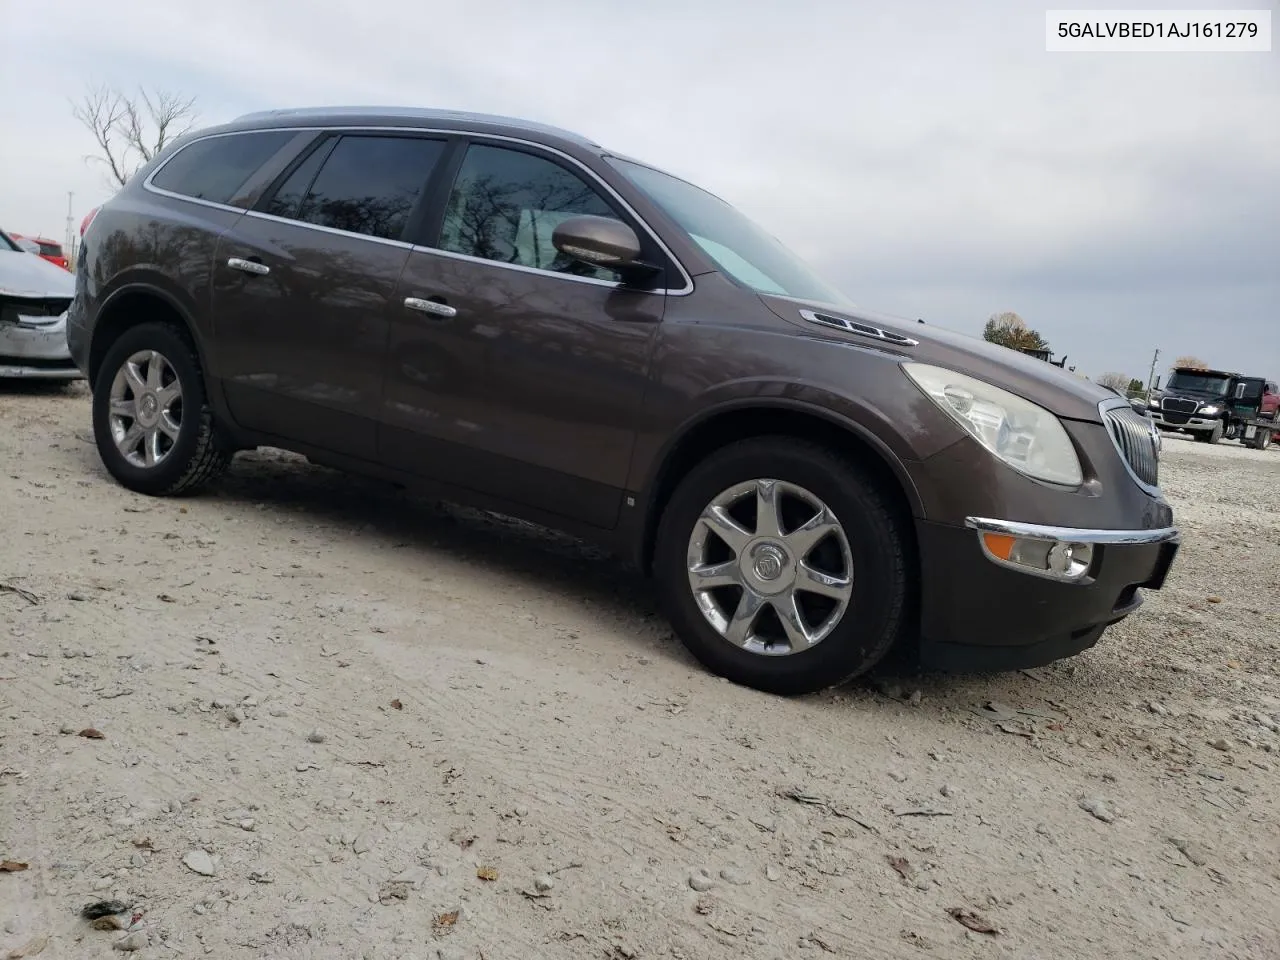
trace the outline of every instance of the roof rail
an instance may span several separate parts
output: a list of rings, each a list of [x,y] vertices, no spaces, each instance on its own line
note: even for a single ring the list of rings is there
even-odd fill
[[[564,128],[516,117],[467,111],[387,105],[341,105],[277,108],[253,112],[237,117],[234,122],[245,122],[274,119],[297,119],[335,117],[379,116],[411,119],[481,123],[510,126],[532,131],[540,131],[595,147],[600,146],[581,134]]]

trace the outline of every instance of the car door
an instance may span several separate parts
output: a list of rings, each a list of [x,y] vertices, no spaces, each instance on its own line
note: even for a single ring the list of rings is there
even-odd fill
[[[477,139],[458,147],[457,172],[430,224],[433,245],[413,248],[396,294],[383,413],[382,458],[430,478],[605,529],[616,522],[647,382],[651,354],[666,302],[661,277],[649,290],[626,287],[615,272],[569,260],[553,248],[550,234],[559,221],[583,213],[627,219],[649,246],[657,247],[614,197],[577,164],[547,150]],[[663,256],[647,246],[646,257]]]
[[[370,460],[376,458],[378,422],[393,297],[411,247],[403,238],[423,202],[429,180],[444,151],[444,138],[356,131],[323,135],[282,174],[254,208],[221,239],[215,258],[213,318],[225,394],[232,415],[243,427],[305,445]]]

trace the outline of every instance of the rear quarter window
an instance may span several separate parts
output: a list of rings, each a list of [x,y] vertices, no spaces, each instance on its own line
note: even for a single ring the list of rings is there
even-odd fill
[[[301,163],[264,206],[267,213],[332,229],[384,239],[399,240],[445,148],[444,140],[409,136],[369,135],[342,135],[330,149],[323,145]]]
[[[290,131],[264,131],[222,135],[196,141],[179,150],[152,178],[151,183],[154,187],[184,196],[224,204],[229,203],[246,181],[269,159],[296,135]]]

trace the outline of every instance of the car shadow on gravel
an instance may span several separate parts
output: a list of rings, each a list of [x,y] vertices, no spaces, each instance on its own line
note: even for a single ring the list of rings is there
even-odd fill
[[[241,455],[218,486],[219,496],[251,503],[265,502],[318,514],[355,532],[378,533],[420,548],[443,551],[455,558],[510,574],[603,608],[620,619],[643,619],[656,624],[668,638],[663,650],[683,664],[700,669],[661,619],[652,583],[615,556],[563,534],[492,513],[440,502],[384,483],[316,466],[295,455],[266,450]],[[1019,703],[1077,696],[1082,686],[1101,700],[1123,696],[1127,679],[1110,664],[1103,666],[1092,652],[1031,671],[949,674],[920,670],[908,653],[892,656],[876,670],[845,685],[846,692],[901,689],[904,699],[919,688],[926,715],[933,706],[983,703],[988,700]],[[1117,642],[1114,631],[1108,631],[1102,642]]]
[[[620,558],[568,535],[494,513],[437,500],[389,483],[316,465],[297,455],[269,448],[239,454],[224,477],[191,499],[242,505],[246,512],[263,506],[303,513],[341,528],[353,537],[380,537],[396,546],[444,553],[453,559],[524,580],[539,589],[563,594],[568,602],[582,602],[606,611],[611,619],[631,622],[662,638],[660,652],[690,669],[702,669],[676,638],[659,611],[653,584]],[[918,704],[925,715],[962,705],[980,704],[988,700],[1015,702],[1070,697],[1083,686],[1105,701],[1111,686],[1118,697],[1126,682],[1111,669],[1092,662],[1091,653],[1027,672],[949,674],[920,670],[909,653],[896,653],[869,674],[842,686],[841,691],[865,701],[865,694],[876,692],[880,700],[909,702],[914,690],[922,692]],[[86,469],[110,482],[88,439],[83,453]],[[830,696],[821,692],[798,700],[822,704]]]
[[[64,395],[68,397],[87,396],[88,390],[84,380],[71,381],[25,378],[0,378],[0,399],[10,396],[21,397],[49,397]]]
[[[452,558],[519,577],[545,589],[559,590],[623,618],[659,618],[655,595],[649,582],[616,556],[555,531],[493,513],[438,501],[395,485],[311,464],[303,458],[272,449],[239,454],[224,477],[199,497],[304,511],[346,528],[355,536],[381,536],[399,545],[446,552]]]

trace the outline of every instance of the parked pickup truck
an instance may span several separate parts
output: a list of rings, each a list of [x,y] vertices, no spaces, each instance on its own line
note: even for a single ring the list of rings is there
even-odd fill
[[[1178,367],[1172,371],[1163,390],[1153,391],[1148,404],[1150,417],[1161,430],[1192,433],[1199,441],[1215,443],[1223,439],[1236,439],[1263,450],[1269,446],[1273,435],[1280,430],[1280,392],[1275,381],[1223,371]]]

